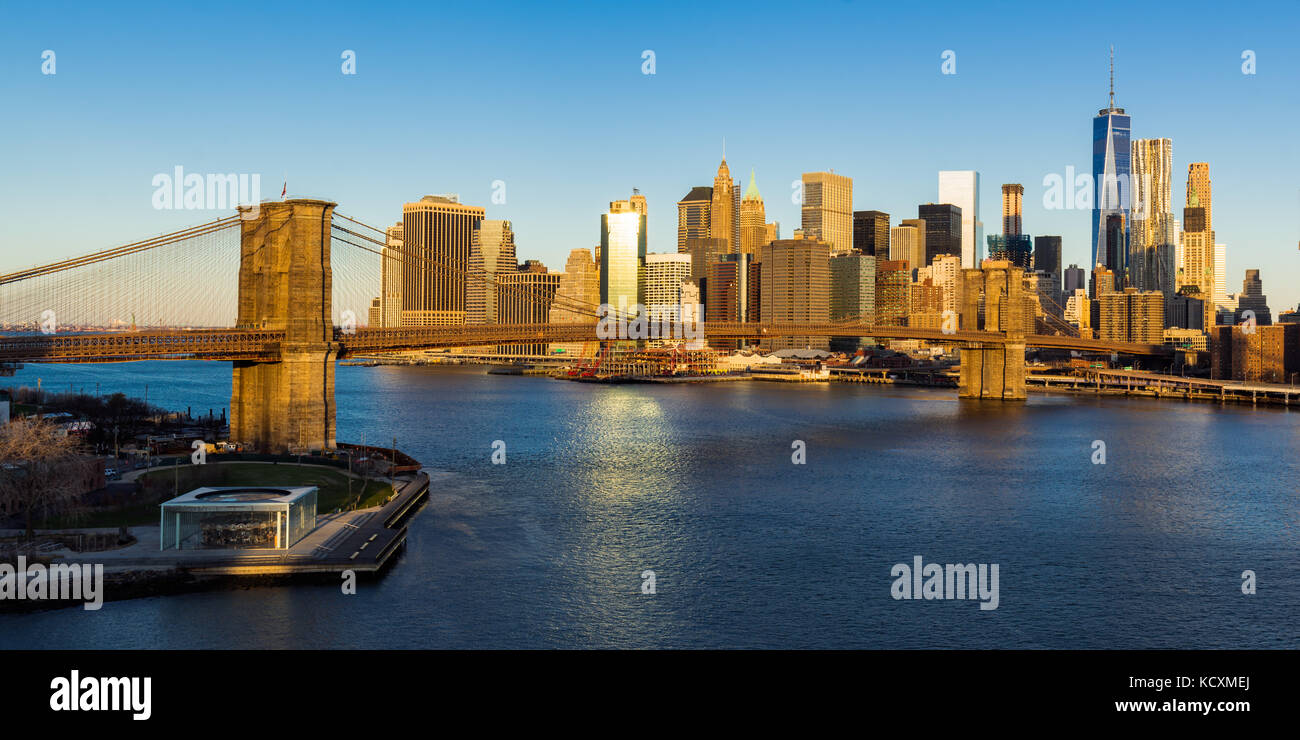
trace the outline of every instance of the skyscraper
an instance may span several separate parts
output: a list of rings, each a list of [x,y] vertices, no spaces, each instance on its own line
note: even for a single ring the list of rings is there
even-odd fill
[[[831,172],[815,172],[802,174],[803,193],[802,216],[802,231],[806,237],[821,239],[830,245],[832,254],[841,254],[853,249],[852,178]]]
[[[1002,193],[1002,232],[1004,236],[1014,236],[1022,234],[1023,184],[1003,184],[1001,189]]]
[[[1272,314],[1267,302],[1267,298],[1262,292],[1262,282],[1260,278],[1258,269],[1246,269],[1242,292],[1238,297],[1238,306],[1234,316],[1234,324],[1241,324],[1250,315],[1245,311],[1251,311],[1257,326],[1268,326],[1272,324]]]
[[[955,314],[961,314],[961,292],[963,284],[961,258],[953,255],[937,255],[929,267],[930,273],[934,283],[942,292],[942,310],[951,311]]]
[[[647,202],[645,196],[640,193],[639,189],[633,187],[633,195],[628,199],[634,211],[644,216],[648,216],[647,207]]]
[[[910,270],[906,260],[876,260],[875,309],[875,325],[880,326],[893,326],[898,327],[907,325],[907,316],[910,305]]]
[[[768,230],[765,218],[765,206],[761,195],[756,185],[755,174],[752,169],[749,184],[741,200],[740,207],[740,243],[739,252],[756,256],[758,248],[768,241],[767,236]]]
[[[1213,232],[1212,217],[1212,189],[1207,162],[1194,162],[1189,164],[1187,187],[1188,192],[1195,191],[1200,205],[1205,209],[1205,230]]]
[[[1228,299],[1226,291],[1226,244],[1214,244],[1214,278],[1212,299],[1216,305],[1222,305],[1227,303]]]
[[[404,258],[403,253],[403,223],[399,221],[386,229],[386,245],[382,251],[380,309],[378,326],[386,328],[401,327],[402,286]]]
[[[599,269],[589,249],[577,248],[571,250],[565,265],[565,270],[560,276],[555,297],[549,310],[548,323],[589,323],[600,302],[600,286]],[[552,344],[552,351],[561,350],[568,355],[589,356],[594,354],[598,347],[598,342]]]
[[[452,325],[464,323],[467,307],[467,278],[473,234],[485,216],[485,208],[461,204],[457,195],[428,196],[417,202],[403,204],[403,243],[404,265],[402,281],[402,326]]]
[[[806,237],[802,238],[775,241],[760,248],[760,311],[763,321],[775,323],[826,323],[829,319],[830,285],[829,264],[830,246],[821,240]],[[765,349],[804,348],[827,349],[828,337],[804,336],[788,336],[761,340]]]
[[[516,260],[514,236],[510,221],[484,219],[472,234],[470,256],[470,273],[467,284],[467,324],[498,323],[497,292],[494,287],[498,276],[516,271]]]
[[[912,267],[917,268],[929,265],[938,254],[947,254],[961,256],[963,252],[962,236],[963,222],[963,214],[961,208],[954,204],[941,203],[937,204],[926,204],[918,206],[918,218],[925,221],[924,257],[921,262]]]
[[[1101,262],[1115,275],[1115,285],[1117,290],[1121,289],[1128,284],[1127,271],[1128,244],[1127,239],[1128,232],[1125,214],[1121,212],[1113,212],[1107,214],[1105,218],[1105,229],[1103,233],[1102,253]]]
[[[1059,289],[1062,275],[1062,240],[1060,236],[1044,235],[1033,238],[1033,269],[1043,272],[1053,275]]]
[[[907,263],[909,271],[914,270],[923,265],[926,248],[926,222],[922,219],[904,219],[899,226],[891,229],[890,246],[889,254],[884,256],[891,261]],[[877,265],[883,258],[878,256]]]
[[[1167,138],[1134,140],[1132,144],[1132,203],[1127,267],[1128,283],[1142,291],[1159,291],[1166,296],[1166,318],[1173,318],[1168,306],[1176,292],[1176,268],[1175,264],[1177,236],[1171,205],[1171,140]]]
[[[691,258],[689,254],[669,253],[663,254],[651,253],[646,255],[644,302],[648,313],[652,320],[677,322],[682,318],[681,306],[683,302],[682,289],[683,283],[690,280],[691,266]],[[664,340],[653,340],[650,346],[663,346]]]
[[[637,212],[630,200],[611,201],[609,212],[601,215],[601,239],[600,302],[625,315],[629,315],[635,305],[643,304],[646,250],[646,216]]]
[[[498,275],[496,289],[497,294],[498,324],[536,324],[548,322],[556,293],[562,277],[559,273],[551,273],[539,262],[530,260],[524,269]],[[515,344],[498,346],[498,352],[504,354],[546,354],[549,346],[544,343]]]
[[[888,257],[889,243],[890,217],[888,213],[874,210],[867,211],[854,211],[853,216],[853,247],[865,255],[877,256],[883,259]]]
[[[1182,263],[1178,267],[1178,287],[1180,291],[1185,287],[1193,288],[1197,297],[1202,301],[1206,314],[1204,324],[1207,329],[1215,325],[1216,307],[1214,296],[1215,268],[1215,246],[1214,233],[1210,227],[1210,210],[1208,201],[1201,201],[1203,191],[1208,199],[1210,184],[1207,163],[1192,163],[1189,167],[1189,172],[1181,242]]]
[[[1064,270],[1064,292],[1068,295],[1072,295],[1078,290],[1082,290],[1086,289],[1086,271],[1075,264],[1072,264]]]
[[[1126,224],[1131,195],[1130,186],[1130,141],[1131,119],[1123,109],[1114,107],[1113,65],[1113,50],[1112,46],[1109,101],[1108,107],[1100,110],[1093,120],[1093,181],[1095,188],[1092,216],[1092,260],[1090,266],[1094,267],[1099,263],[1115,271],[1116,265],[1105,261],[1107,217],[1117,214],[1123,216]]]
[[[977,268],[980,262],[983,239],[983,224],[979,220],[979,174],[975,171],[940,171],[938,203],[950,203],[961,209],[962,218],[961,233],[961,259],[963,268]]]
[[[832,321],[851,320],[867,324],[875,323],[875,267],[877,257],[855,251],[830,257],[830,317]],[[854,336],[831,337],[830,346],[833,351],[853,352],[865,344],[866,338]]]
[[[736,322],[757,321],[759,316],[759,278],[757,256],[741,252],[722,255],[719,260],[710,264],[706,281],[705,320],[712,322]],[[746,342],[732,338],[712,337],[708,339],[709,346],[717,349],[732,350]]]
[[[691,189],[678,203],[678,236],[677,245],[679,254],[688,252],[688,241],[692,239],[709,238],[711,233],[711,216],[713,193],[713,187],[698,186]]]
[[[1040,278],[1040,290],[1044,289],[1044,281],[1047,285],[1044,294],[1050,294],[1052,303],[1059,309],[1065,300],[1062,290],[1062,240],[1060,236],[1044,236],[1033,237],[1033,269],[1043,274],[1046,278]]]
[[[727,252],[739,251],[740,239],[740,193],[736,183],[732,179],[724,156],[717,170],[712,191],[710,237],[716,239],[727,239]]]

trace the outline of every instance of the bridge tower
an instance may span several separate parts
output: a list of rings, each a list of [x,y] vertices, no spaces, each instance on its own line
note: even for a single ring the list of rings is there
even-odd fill
[[[241,257],[238,285],[238,328],[276,330],[286,333],[278,362],[236,361],[233,368],[230,438],[264,453],[330,449],[335,446],[334,378],[338,344],[334,342],[331,300],[330,229],[334,203],[320,200],[295,199],[241,208]]]
[[[961,328],[1003,332],[1008,340],[1004,343],[967,343],[962,349],[959,394],[960,398],[1009,400],[1026,400],[1024,352],[1025,348],[1024,336],[1031,327],[1025,327],[1026,316],[1022,268],[1013,266],[1009,261],[987,261],[985,268],[963,269]],[[981,322],[980,307],[983,298],[983,316]]]

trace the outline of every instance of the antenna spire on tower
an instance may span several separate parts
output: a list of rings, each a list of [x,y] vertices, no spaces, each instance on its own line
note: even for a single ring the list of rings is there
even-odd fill
[[[1109,107],[1113,109],[1114,107],[1114,95],[1113,72],[1114,50],[1113,44],[1110,47],[1110,63],[1109,86]]]

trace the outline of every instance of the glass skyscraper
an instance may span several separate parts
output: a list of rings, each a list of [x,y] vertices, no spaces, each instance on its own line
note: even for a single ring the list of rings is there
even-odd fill
[[[960,255],[963,268],[978,268],[981,260],[981,246],[983,241],[982,224],[979,220],[979,174],[975,171],[939,171],[939,203],[953,204],[961,209],[961,248]]]
[[[601,303],[609,305],[613,310],[625,314],[632,311],[634,306],[643,303],[646,253],[646,215],[638,212],[629,201],[616,201],[611,203],[610,212],[601,216],[601,246],[600,295]]]
[[[1114,107],[1113,74],[1113,54],[1109,106],[1099,111],[1093,122],[1093,167],[1094,203],[1091,228],[1092,246],[1092,270],[1101,261],[1107,267],[1113,269],[1117,266],[1105,262],[1107,216],[1121,215],[1125,224],[1129,222],[1129,209],[1132,196],[1131,187],[1131,146],[1130,142],[1131,120],[1123,109]]]

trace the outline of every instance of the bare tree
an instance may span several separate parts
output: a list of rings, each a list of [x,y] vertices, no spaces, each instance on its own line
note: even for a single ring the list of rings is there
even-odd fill
[[[80,513],[85,478],[90,469],[88,460],[78,452],[78,439],[64,433],[54,424],[46,420],[22,416],[0,427],[0,507],[12,514],[22,515],[26,524],[27,539],[32,539],[35,518]]]

